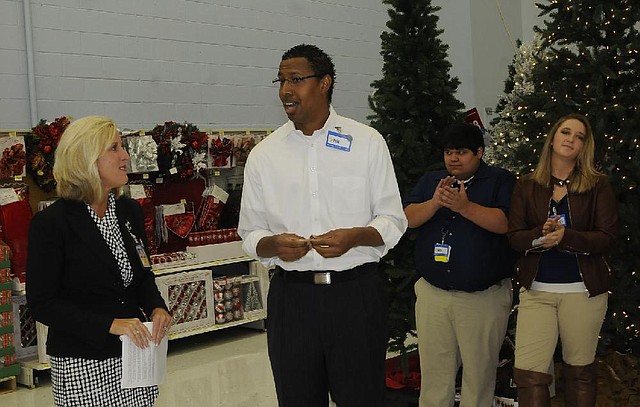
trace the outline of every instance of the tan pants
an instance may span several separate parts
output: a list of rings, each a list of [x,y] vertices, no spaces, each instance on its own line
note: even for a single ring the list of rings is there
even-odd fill
[[[592,298],[588,298],[588,293],[553,293],[521,289],[516,328],[515,368],[546,373],[553,360],[553,356],[559,335],[562,343],[563,359],[565,363],[575,366],[583,366],[591,364],[594,360],[598,337],[607,309],[608,294],[605,293]]]
[[[447,291],[434,287],[421,278],[414,284],[417,300],[415,308],[421,371],[421,382],[420,407],[445,407],[454,405],[456,375],[461,363],[463,364],[461,407],[490,407],[494,396],[496,372],[500,349],[504,339],[509,315],[511,310],[512,294],[511,280],[505,279],[499,284],[478,292]]]

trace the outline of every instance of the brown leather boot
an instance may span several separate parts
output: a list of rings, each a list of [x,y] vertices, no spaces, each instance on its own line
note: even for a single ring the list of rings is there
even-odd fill
[[[517,386],[518,396],[518,405],[521,407],[550,407],[550,401],[549,386],[554,378],[550,375],[545,373],[523,370],[514,367],[514,381]]]
[[[564,363],[562,372],[565,382],[565,407],[594,407],[596,403],[597,381],[597,364],[594,362],[585,366],[575,366]]]

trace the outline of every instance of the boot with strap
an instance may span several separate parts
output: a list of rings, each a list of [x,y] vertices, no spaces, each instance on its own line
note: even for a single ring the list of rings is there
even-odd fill
[[[565,407],[594,407],[596,403],[597,381],[597,364],[594,362],[585,366],[575,366],[564,363],[562,372],[565,382]]]
[[[549,386],[552,382],[553,378],[550,374],[514,368],[514,381],[517,387],[518,399],[518,405],[521,407],[550,407],[550,399]]]

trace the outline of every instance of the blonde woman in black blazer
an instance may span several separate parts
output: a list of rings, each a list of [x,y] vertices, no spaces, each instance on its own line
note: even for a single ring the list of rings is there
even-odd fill
[[[121,369],[121,335],[127,335],[141,348],[157,343],[165,336],[172,320],[156,286],[147,255],[147,244],[141,209],[137,201],[118,195],[117,191],[127,182],[126,163],[129,159],[114,122],[106,117],[90,116],[72,122],[63,135],[56,151],[54,174],[60,199],[34,216],[30,227],[27,272],[27,299],[32,314],[36,320],[48,325],[47,351],[51,358],[52,387],[56,406],[152,406],[159,394],[156,386],[127,389],[120,389]],[[151,332],[142,324],[146,320],[154,321]]]

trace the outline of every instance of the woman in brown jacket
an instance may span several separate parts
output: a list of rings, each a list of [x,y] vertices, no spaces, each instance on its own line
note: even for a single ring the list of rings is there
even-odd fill
[[[604,256],[612,247],[616,238],[618,220],[615,194],[606,176],[596,170],[594,164],[594,139],[589,121],[582,115],[570,114],[557,121],[548,133],[538,164],[534,172],[522,177],[517,183],[513,193],[509,218],[509,239],[512,247],[521,254],[518,265],[518,279],[521,285],[517,322],[514,378],[518,388],[519,406],[550,406],[548,386],[553,378],[548,373],[559,336],[562,342],[563,362],[567,406],[588,407],[595,406],[597,370],[594,360],[598,337],[607,308],[609,281],[609,268]]]

